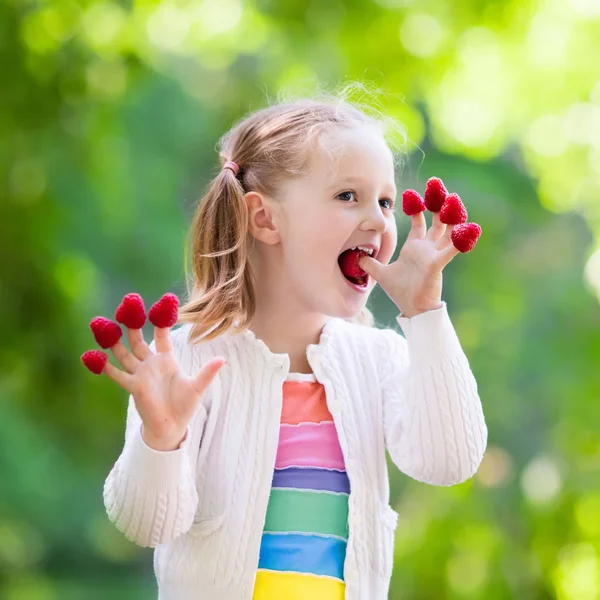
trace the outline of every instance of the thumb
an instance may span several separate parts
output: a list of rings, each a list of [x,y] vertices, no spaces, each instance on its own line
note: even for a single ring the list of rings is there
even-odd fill
[[[381,263],[372,257],[365,255],[358,259],[358,264],[360,268],[364,270],[367,274],[375,280],[379,282],[385,266]]]
[[[224,357],[216,357],[207,362],[200,370],[198,374],[195,376],[194,387],[199,395],[203,395],[206,390],[218,372],[227,362]]]

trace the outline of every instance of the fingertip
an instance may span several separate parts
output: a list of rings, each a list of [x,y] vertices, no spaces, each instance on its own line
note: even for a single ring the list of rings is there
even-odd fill
[[[357,264],[362,270],[368,272],[367,270],[369,269],[372,263],[370,262],[374,260],[372,257],[368,256],[365,255],[358,258]],[[362,263],[360,262],[363,261]]]
[[[424,211],[420,213],[416,214],[411,217],[411,228],[409,232],[409,237],[412,238],[416,237],[421,238],[425,236],[427,229],[427,225]]]
[[[425,214],[426,213],[423,211],[411,216],[413,217],[412,218],[413,224],[418,226],[422,225],[426,223]]]
[[[171,336],[171,326],[162,327],[156,326],[154,328],[154,337],[155,353],[170,353],[173,349],[173,344]]]
[[[220,357],[213,358],[210,365],[212,370],[213,370],[217,372],[226,365],[228,364],[228,362],[224,357],[220,356]]]
[[[461,254],[461,251],[458,249],[452,244],[451,244],[446,248],[445,253],[445,257],[446,263],[454,259],[457,255]]]

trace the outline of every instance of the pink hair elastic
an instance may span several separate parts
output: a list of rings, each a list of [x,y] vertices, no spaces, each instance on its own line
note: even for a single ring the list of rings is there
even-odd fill
[[[223,166],[223,169],[231,169],[236,177],[239,171],[239,167],[235,162],[231,161],[227,161]]]

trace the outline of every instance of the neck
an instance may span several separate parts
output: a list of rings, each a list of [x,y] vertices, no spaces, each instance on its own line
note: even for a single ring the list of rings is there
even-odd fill
[[[279,303],[270,303],[263,300],[262,302],[257,302],[257,309],[251,321],[249,328],[255,336],[263,341],[272,353],[281,354],[288,354],[290,361],[290,372],[303,373],[311,373],[312,369],[309,364],[306,355],[307,346],[311,344],[317,344],[327,317],[324,315],[290,310]]]

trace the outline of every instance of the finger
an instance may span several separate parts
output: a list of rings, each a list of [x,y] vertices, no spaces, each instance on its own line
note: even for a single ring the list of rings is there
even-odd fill
[[[212,359],[203,366],[200,371],[195,377],[194,385],[196,390],[199,395],[203,395],[206,390],[218,372],[227,362],[224,357],[217,357]]]
[[[106,362],[105,366],[102,373],[106,374],[109,378],[116,382],[118,385],[131,394],[134,394],[134,377],[126,372],[122,371],[113,365],[109,362]]]
[[[144,339],[142,329],[134,329],[126,328],[128,340],[131,351],[138,360],[143,361],[152,353],[152,351]]]
[[[111,351],[116,360],[120,363],[127,372],[131,374],[136,371],[140,363],[139,359],[127,350],[127,349],[121,341],[111,347]]]
[[[444,267],[458,254],[461,252],[452,244],[440,251],[439,260],[441,266]]]
[[[157,353],[167,353],[172,351],[173,347],[172,342],[170,336],[170,327],[156,327],[155,325],[154,330],[155,334],[154,335],[155,345]]]
[[[440,212],[432,212],[432,224],[426,236],[428,240],[435,242],[439,241],[442,238],[446,231],[447,226],[441,222],[440,216]]]
[[[451,237],[453,229],[454,229],[455,225],[447,225],[446,230],[443,235],[438,241],[435,247],[439,250],[445,249],[445,248],[453,244]]]
[[[381,263],[375,259],[369,256],[364,255],[358,259],[358,263],[359,267],[367,273],[371,277],[376,281],[380,281],[381,277],[386,266]]]
[[[427,229],[426,218],[425,220],[424,212],[422,212],[412,216],[412,224],[411,229],[406,239],[422,239],[425,237]]]

